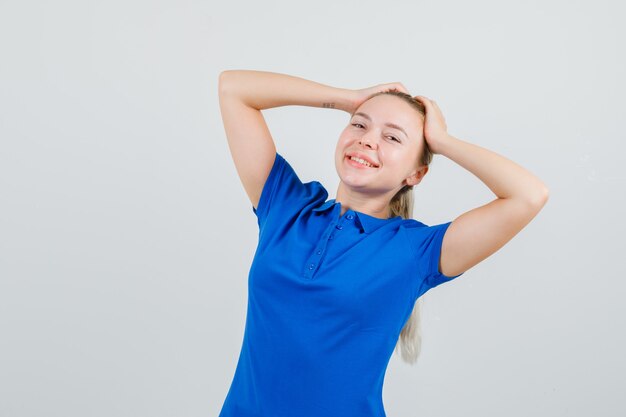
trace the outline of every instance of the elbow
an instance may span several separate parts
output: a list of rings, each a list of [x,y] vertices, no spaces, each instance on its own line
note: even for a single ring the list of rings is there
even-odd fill
[[[231,77],[232,70],[224,70],[219,74],[218,81],[218,91],[220,95],[226,94],[227,88],[229,81],[228,81]]]
[[[530,199],[532,205],[537,208],[540,209],[545,205],[549,198],[549,190],[544,184],[539,191]]]

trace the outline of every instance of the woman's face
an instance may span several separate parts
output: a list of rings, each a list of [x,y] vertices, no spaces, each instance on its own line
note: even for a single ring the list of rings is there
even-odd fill
[[[339,137],[335,152],[336,170],[344,185],[359,192],[375,194],[389,194],[389,199],[406,184],[413,185],[419,182],[429,167],[419,167],[418,155],[421,155],[423,144],[423,116],[401,98],[384,94],[372,98],[361,104]],[[348,156],[358,154],[374,163],[373,168],[351,160]]]

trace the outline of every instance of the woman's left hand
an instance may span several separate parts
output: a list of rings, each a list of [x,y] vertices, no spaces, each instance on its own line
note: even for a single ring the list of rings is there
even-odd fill
[[[430,150],[435,154],[439,154],[442,146],[449,138],[447,131],[447,126],[443,114],[435,101],[427,98],[426,96],[417,96],[413,97],[424,104],[426,111],[424,126],[424,137]]]

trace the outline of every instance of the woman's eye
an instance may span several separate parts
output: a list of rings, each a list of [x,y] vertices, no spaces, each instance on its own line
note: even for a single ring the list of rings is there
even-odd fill
[[[395,141],[399,143],[401,143],[401,141],[395,137],[391,136],[386,136],[388,137]],[[360,127],[365,127],[362,124],[358,123],[353,123],[350,125],[357,127],[362,126]]]

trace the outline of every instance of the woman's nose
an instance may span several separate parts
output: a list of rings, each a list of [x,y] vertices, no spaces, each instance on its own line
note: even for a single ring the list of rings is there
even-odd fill
[[[373,148],[378,145],[377,144],[375,139],[372,139],[368,136],[363,136],[359,142],[362,144],[360,145],[371,147],[369,148]]]

